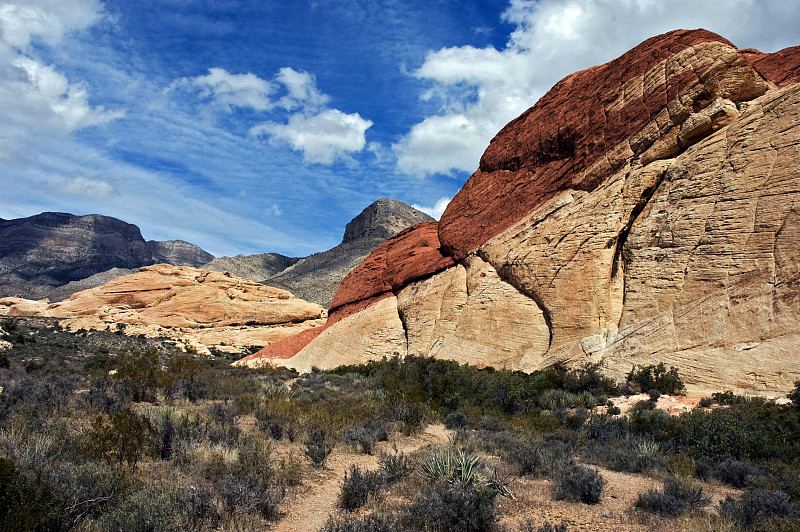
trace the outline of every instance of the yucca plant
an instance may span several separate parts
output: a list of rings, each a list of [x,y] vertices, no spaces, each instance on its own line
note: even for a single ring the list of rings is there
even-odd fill
[[[450,449],[438,449],[420,461],[419,470],[420,475],[429,480],[445,480],[449,482],[458,482],[465,485],[471,485],[478,480],[478,470],[482,464],[481,457],[473,453],[462,450],[454,451]]]

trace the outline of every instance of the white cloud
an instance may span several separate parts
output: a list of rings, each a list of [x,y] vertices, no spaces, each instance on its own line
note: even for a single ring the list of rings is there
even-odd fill
[[[316,163],[329,164],[338,158],[343,158],[351,153],[363,150],[366,144],[365,132],[374,123],[362,118],[358,113],[346,114],[337,109],[328,109],[317,114],[308,116],[298,113],[291,116],[287,124],[266,123],[254,127],[249,131],[253,135],[267,134],[273,142],[285,142],[297,151],[302,151],[306,161]]]
[[[0,109],[0,136],[15,140],[12,144],[25,146],[33,132],[68,133],[81,128],[105,123],[124,114],[120,111],[108,112],[101,106],[90,106],[88,87],[82,82],[72,82],[52,65],[47,65],[36,56],[30,43],[38,41],[52,47],[57,46],[67,33],[84,29],[100,20],[103,14],[99,3],[92,0],[27,0],[23,2],[0,4],[0,101],[4,102]]]
[[[269,216],[281,216],[283,212],[281,208],[276,204],[274,204],[270,207],[266,208],[264,212]]]
[[[512,0],[502,18],[516,26],[503,50],[468,46],[445,48],[430,52],[423,63],[412,75],[432,85],[420,98],[441,102],[441,110],[411,127],[408,133],[392,146],[397,156],[398,170],[412,175],[447,174],[457,171],[471,172],[477,169],[479,158],[493,136],[507,123],[533,104],[560,79],[573,72],[613,59],[651,36],[675,29],[704,27],[729,39],[740,47],[759,47],[769,52],[797,43],[784,40],[792,38],[800,24],[800,1],[765,2],[754,0],[723,0],[700,2],[696,0],[541,0]]]
[[[100,180],[87,179],[82,177],[77,177],[63,184],[62,189],[65,193],[80,196],[86,196],[94,198],[104,198],[109,196],[113,192],[113,187],[107,182]]]
[[[274,106],[269,97],[276,89],[271,83],[251,73],[241,74],[232,74],[221,68],[210,68],[207,75],[195,77],[190,80],[191,84],[199,88],[203,96],[212,97],[216,102],[229,110],[233,107],[245,108],[249,107],[258,111],[265,111]],[[185,81],[179,79],[179,83]]]
[[[46,65],[30,57],[19,55],[13,59],[12,65],[21,71],[22,75],[15,80],[7,80],[0,89],[1,92],[13,93],[15,96],[8,95],[16,101],[17,108],[6,111],[15,114],[18,121],[24,121],[24,117],[18,115],[22,111],[31,118],[38,117],[50,123],[70,131],[93,125],[101,124],[123,115],[122,111],[108,112],[101,106],[95,107],[90,106],[88,91],[83,83],[70,83],[64,75],[56,71],[54,67]]]
[[[290,67],[285,67],[280,69],[275,79],[285,87],[287,91],[287,95],[281,98],[277,104],[288,110],[300,108],[305,109],[318,109],[326,105],[329,101],[330,97],[320,92],[316,85],[316,78],[308,72],[295,70]]]
[[[451,197],[443,197],[437,200],[433,206],[424,206],[416,204],[411,204],[412,207],[425,213],[437,220],[439,220],[444,211],[452,199]]]
[[[32,40],[39,39],[50,45],[56,45],[66,33],[86,28],[101,18],[103,9],[97,0],[24,0],[20,2],[7,2],[0,5],[0,39],[6,44],[21,50],[26,49]]]

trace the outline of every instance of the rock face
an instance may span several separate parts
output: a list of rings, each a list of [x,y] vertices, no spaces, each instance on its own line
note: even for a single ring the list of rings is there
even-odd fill
[[[201,267],[204,269],[215,271],[226,271],[238,276],[256,280],[265,279],[276,275],[301,260],[300,258],[293,258],[274,253],[262,253],[264,254],[246,255],[237,255],[233,257],[221,257],[215,258]]]
[[[378,200],[366,208],[347,225],[342,243],[332,249],[306,257],[277,274],[261,278],[263,283],[290,291],[298,297],[326,306],[330,305],[342,279],[368,256],[371,251],[384,242],[388,238],[412,225],[433,220],[430,216],[396,200],[385,198]]]
[[[142,268],[139,272],[113,279],[103,286],[76,293],[68,300],[49,305],[15,298],[0,299],[0,308],[13,315],[35,315],[66,318],[61,325],[71,329],[122,329],[127,334],[161,335],[173,337],[205,353],[208,346],[239,353],[242,346],[262,346],[324,323],[326,312],[321,306],[295,298],[290,293],[229,274],[193,268],[159,264]]]
[[[144,241],[138,227],[114,218],[98,215],[75,216],[70,214],[48,212],[27,218],[0,221],[0,295],[21,295],[38,298],[48,296],[51,289],[115,268],[137,268],[147,265],[165,262],[177,265],[200,266],[214,257],[193,244],[181,241]]]
[[[677,367],[692,394],[729,389],[768,395],[785,394],[800,374],[800,234],[800,46],[769,55],[753,50],[739,51],[727,40],[704,30],[678,31],[652,38],[614,61],[568,76],[493,139],[475,173],[449,205],[437,227],[439,239],[428,238],[434,224],[410,229],[405,236],[425,231],[433,250],[414,255],[399,235],[374,252],[345,279],[332,304],[330,324],[323,331],[280,343],[299,351],[282,350],[283,363],[301,369],[330,366],[399,352],[450,358],[465,362],[531,371],[558,362],[575,365],[602,360],[607,373],[619,378],[635,364],[667,363]]]

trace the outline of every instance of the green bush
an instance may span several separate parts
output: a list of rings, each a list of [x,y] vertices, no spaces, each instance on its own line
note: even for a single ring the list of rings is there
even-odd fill
[[[327,438],[326,431],[320,428],[314,428],[310,430],[309,435],[305,444],[305,454],[311,461],[314,466],[319,468],[323,467],[328,457],[333,450],[334,446]]]
[[[435,482],[433,486],[417,494],[401,518],[402,530],[421,530],[435,532],[481,532],[493,530],[496,522],[494,503],[496,492],[486,487],[478,485],[468,485],[458,482]]]
[[[782,519],[795,520],[800,519],[800,507],[790,499],[789,495],[781,491],[756,489],[746,491],[739,501],[729,496],[720,503],[719,511],[721,515],[736,523],[745,530],[750,530],[775,519]]]
[[[413,466],[411,461],[407,455],[401,452],[392,453],[381,453],[380,460],[381,471],[386,482],[391,483],[406,477],[413,471]]]
[[[420,460],[418,468],[420,475],[429,480],[434,481],[442,480],[450,482],[457,482],[467,485],[475,483],[479,479],[478,472],[482,465],[482,460],[480,456],[464,450],[455,451],[447,448],[441,448],[435,450]]]
[[[588,504],[596,504],[600,502],[603,488],[606,482],[597,469],[593,469],[583,465],[570,462],[556,469],[553,480],[553,493],[556,499],[580,502]]]
[[[92,421],[91,428],[84,443],[84,449],[91,455],[98,458],[103,458],[121,465],[125,461],[133,470],[140,458],[153,453],[157,431],[147,416],[137,413],[130,408],[125,408],[117,414],[109,416],[102,414],[97,415]]]
[[[41,503],[42,491],[41,487],[21,476],[12,460],[0,457],[0,530],[17,531],[35,530],[44,519],[46,510]]]
[[[117,368],[112,378],[114,382],[127,392],[133,402],[155,402],[156,398],[155,393],[162,384],[162,378],[163,374],[160,365],[157,351],[153,348],[143,352],[134,350],[120,354],[117,358]]]
[[[383,475],[378,471],[361,470],[359,466],[354,464],[350,468],[345,474],[339,498],[339,506],[344,509],[349,511],[353,511],[365,505],[370,498],[377,498],[384,481]]]
[[[679,376],[678,371],[675,367],[671,367],[668,371],[662,362],[657,365],[648,365],[640,367],[634,366],[626,376],[626,382],[630,391],[647,392],[653,390],[657,391],[663,394],[674,395],[682,395],[685,391],[685,386]]]
[[[635,506],[648,512],[667,517],[676,517],[688,511],[697,511],[709,505],[712,499],[703,493],[703,487],[690,482],[673,477],[669,477],[665,480],[661,490],[651,490],[639,494]]]

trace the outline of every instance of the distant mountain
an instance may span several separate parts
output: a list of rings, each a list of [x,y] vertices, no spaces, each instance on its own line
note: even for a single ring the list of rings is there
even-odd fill
[[[145,241],[138,227],[115,218],[101,215],[78,216],[66,213],[45,212],[31,217],[0,221],[0,296],[19,294],[29,298],[49,297],[54,289],[115,268],[132,269],[158,263],[167,263],[179,266],[200,266],[214,257],[197,246],[184,241]]]
[[[346,226],[342,243],[332,249],[299,259],[291,259],[281,255],[269,254],[218,258],[204,265],[205,269],[229,271],[234,274],[260,280],[265,284],[290,291],[297,297],[328,307],[342,279],[374,249],[390,237],[406,228],[421,222],[434,221],[430,216],[402,202],[383,197],[367,207]],[[282,261],[293,261],[282,270],[268,271]],[[256,267],[260,263],[264,264],[263,268]]]
[[[274,276],[301,260],[301,258],[294,258],[274,253],[262,253],[264,254],[244,255],[237,255],[233,257],[229,257],[225,256],[216,258],[205,264],[202,268],[214,271],[227,271],[237,276],[255,280],[259,280]]]

